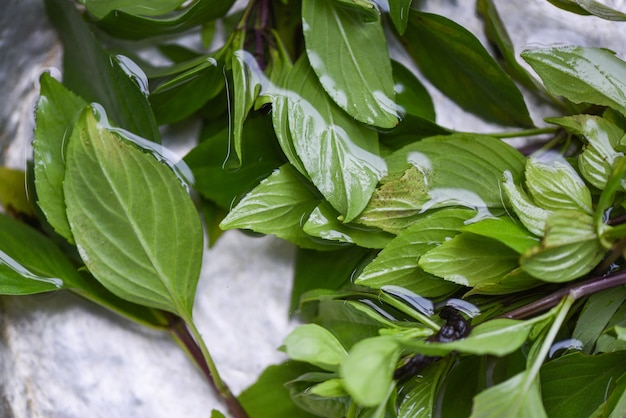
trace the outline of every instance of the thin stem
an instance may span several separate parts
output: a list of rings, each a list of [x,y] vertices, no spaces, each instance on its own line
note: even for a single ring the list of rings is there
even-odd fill
[[[563,298],[569,294],[576,300],[603,290],[626,284],[626,269],[607,276],[594,278],[567,286],[552,293],[529,304],[504,314],[499,317],[504,318],[521,319],[543,312],[557,305]]]
[[[517,131],[512,132],[490,133],[484,134],[484,135],[502,139],[511,138],[525,137],[538,135],[543,134],[553,134],[557,132],[559,128],[555,127],[548,127],[544,128],[539,128]]]

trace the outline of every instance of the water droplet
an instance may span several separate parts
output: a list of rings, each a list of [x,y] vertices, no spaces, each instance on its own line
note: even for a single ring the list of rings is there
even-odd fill
[[[398,321],[398,319],[396,318],[388,312],[383,309],[379,306],[375,304],[372,300],[366,299],[359,299],[359,303],[360,302],[366,305],[371,308],[386,319],[393,321]]]
[[[443,302],[443,306],[451,307],[465,314],[470,318],[474,318],[481,314],[480,309],[473,304],[467,301],[460,299],[455,298],[451,298]]]
[[[142,92],[146,97],[149,96],[149,90],[148,79],[146,75],[140,67],[133,61],[129,58],[123,55],[115,55],[117,56],[111,57],[130,78],[135,81]]]
[[[430,300],[420,296],[413,292],[403,287],[392,285],[386,285],[381,287],[381,290],[386,293],[391,295],[407,304],[421,313],[428,316],[434,315],[434,305]]]
[[[29,270],[16,260],[4,252],[0,250],[0,265],[5,266],[12,270],[18,274],[28,279],[47,283],[51,284],[60,290],[63,286],[63,281],[58,278],[41,276],[34,273]]]
[[[551,347],[549,351],[548,358],[554,358],[557,353],[563,351],[567,351],[571,350],[582,351],[583,347],[583,343],[580,340],[571,338],[554,343]]]

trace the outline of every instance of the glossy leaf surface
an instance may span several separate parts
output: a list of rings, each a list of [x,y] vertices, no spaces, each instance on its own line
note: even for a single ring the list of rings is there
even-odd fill
[[[133,302],[190,317],[202,259],[202,229],[197,212],[183,185],[170,168],[151,155],[122,140],[98,124],[92,109],[88,108],[83,113],[69,141],[66,159],[67,164],[64,187],[68,218],[81,257],[94,276],[114,294]]]
[[[359,14],[340,7],[335,0],[304,0],[302,4],[302,13],[303,31],[308,59],[324,89],[337,105],[360,122],[384,128],[393,128],[398,122],[395,104],[392,71],[383,30],[380,19],[365,22]]]
[[[510,218],[488,218],[475,223],[463,226],[461,230],[471,232],[474,234],[494,239],[502,243],[519,253],[523,253],[533,247],[539,244],[539,240],[535,237],[529,234],[527,230],[522,226],[514,221]]]
[[[306,324],[298,327],[287,336],[284,342],[285,350],[289,357],[295,360],[308,362],[326,370],[333,371],[337,371],[340,364],[347,357],[347,352],[338,340],[327,329],[315,324]]]
[[[514,83],[498,65],[476,38],[469,31],[448,19],[441,16],[411,10],[408,27],[402,39],[403,43],[418,65],[423,74],[440,90],[467,111],[474,113],[487,120],[505,125],[533,126],[522,95]]]
[[[618,58],[611,52],[605,49],[566,46],[560,47],[527,50],[523,52],[522,56],[540,76],[549,92],[553,94],[563,96],[575,103],[588,103],[611,107],[626,115],[626,63]]]

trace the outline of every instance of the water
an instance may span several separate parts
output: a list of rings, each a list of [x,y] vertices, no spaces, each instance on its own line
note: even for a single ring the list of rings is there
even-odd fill
[[[420,296],[413,292],[400,286],[390,285],[381,286],[382,291],[393,296],[402,301],[424,315],[429,316],[434,315],[434,305],[430,300]]]
[[[63,282],[61,279],[53,277],[46,277],[38,275],[32,272],[16,260],[4,252],[0,250],[0,266],[5,266],[12,270],[26,279],[38,281],[48,283],[59,289],[63,288]]]
[[[554,343],[551,347],[548,354],[548,358],[552,358],[556,357],[557,353],[566,352],[571,350],[582,351],[583,349],[583,344],[580,340],[571,338],[572,339],[567,339]]]

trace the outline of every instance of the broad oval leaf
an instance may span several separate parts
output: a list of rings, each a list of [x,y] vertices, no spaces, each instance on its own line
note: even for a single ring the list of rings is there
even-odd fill
[[[304,55],[294,66],[287,79],[287,89],[278,93],[287,97],[289,127],[294,148],[311,181],[336,210],[344,216],[344,220],[348,222],[355,218],[367,204],[378,181],[386,172],[386,163],[379,155],[379,146],[376,132],[355,121],[335,105],[322,90]]]
[[[326,370],[333,371],[337,371],[342,361],[346,358],[347,354],[345,349],[332,333],[325,328],[315,324],[306,324],[298,327],[289,334],[284,341],[285,351],[288,356],[295,360],[308,362]]]
[[[395,369],[401,352],[398,342],[392,337],[381,336],[362,340],[353,346],[348,355],[341,365],[340,374],[344,381],[344,387],[359,405],[370,407],[378,405],[387,398]]]
[[[182,316],[190,317],[202,260],[203,241],[202,228],[198,214],[183,184],[170,168],[152,155],[121,139],[98,124],[92,108],[87,108],[80,118],[68,143],[64,189],[68,219],[81,257],[92,274],[113,293],[124,299],[143,305],[172,312]]]
[[[584,47],[565,46],[559,47],[528,50],[523,52],[522,56],[540,76],[549,92],[555,95],[563,96],[575,103],[588,103],[611,107],[626,115],[626,63],[616,57],[614,53],[605,49]]]
[[[418,65],[423,74],[440,90],[463,108],[487,120],[504,125],[532,126],[533,124],[521,93],[514,83],[489,54],[474,35],[461,26],[442,16],[411,10],[407,29],[401,40]]]
[[[359,121],[383,128],[393,128],[398,122],[394,96],[394,85],[391,66],[385,37],[380,19],[368,22],[363,20],[359,14],[339,6],[335,0],[302,0],[302,22],[307,56],[322,86],[337,105]]]

